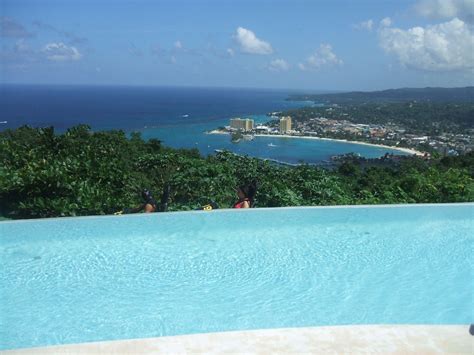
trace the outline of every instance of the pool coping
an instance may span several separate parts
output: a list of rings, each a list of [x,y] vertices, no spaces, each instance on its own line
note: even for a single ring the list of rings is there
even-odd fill
[[[403,204],[389,204],[351,205],[340,205],[318,206],[265,207],[249,209],[243,209],[221,208],[208,211],[199,210],[179,211],[174,211],[155,213],[142,213],[118,215],[100,215],[76,216],[23,219],[0,221],[0,225],[12,223],[31,223],[45,221],[67,220],[71,219],[78,220],[104,218],[102,219],[113,218],[119,218],[123,217],[132,218],[151,218],[164,215],[177,214],[184,215],[188,214],[221,213],[232,211],[232,213],[247,213],[259,211],[278,210],[287,210],[306,209],[310,210],[317,209],[361,209],[365,208],[369,209],[378,208],[405,208],[428,207],[474,207],[474,202],[459,202],[455,203],[423,203],[419,204],[415,203]]]
[[[404,354],[408,353],[419,354],[453,353],[460,354],[472,354],[474,350],[474,336],[470,334],[469,325],[383,325],[353,325],[300,328],[283,328],[196,334],[150,338],[120,340],[8,350],[0,351],[1,354],[9,355],[36,354],[147,354],[227,354],[231,353],[260,354],[270,353],[275,354],[326,353],[383,353]]]

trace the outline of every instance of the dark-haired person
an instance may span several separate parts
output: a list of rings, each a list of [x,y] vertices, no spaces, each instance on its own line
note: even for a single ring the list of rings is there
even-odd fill
[[[145,213],[149,213],[156,212],[158,209],[158,205],[156,201],[153,197],[150,191],[146,189],[144,189],[141,194],[144,203],[136,208],[130,210],[128,213],[137,213],[143,210]]]
[[[120,215],[124,213],[126,214],[133,213],[137,213],[143,211],[146,213],[150,213],[155,212],[158,210],[158,205],[156,201],[153,197],[150,191],[146,189],[144,189],[141,193],[142,198],[144,202],[142,204],[135,208],[126,208],[123,210],[115,213],[115,215]]]
[[[256,188],[257,190],[256,182],[252,182],[251,184],[240,186],[236,189],[238,200],[233,206],[233,208],[249,208],[253,207],[255,194],[256,194]]]

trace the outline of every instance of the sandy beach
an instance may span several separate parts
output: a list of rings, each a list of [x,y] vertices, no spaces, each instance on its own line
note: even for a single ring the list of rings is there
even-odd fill
[[[357,141],[352,141],[341,139],[336,139],[319,137],[305,136],[297,136],[283,135],[279,134],[277,135],[259,134],[255,134],[254,137],[264,137],[283,138],[302,139],[319,140],[323,140],[341,142],[346,143],[363,145],[377,147],[386,148],[396,150],[410,154],[420,156],[424,156],[424,153],[410,148],[397,147],[379,144],[375,144]],[[229,134],[231,133],[218,130],[213,130],[205,133],[209,134]]]
[[[228,132],[217,130],[211,130],[213,131],[208,131],[204,133],[207,134],[223,134],[227,135],[231,133],[229,132]]]

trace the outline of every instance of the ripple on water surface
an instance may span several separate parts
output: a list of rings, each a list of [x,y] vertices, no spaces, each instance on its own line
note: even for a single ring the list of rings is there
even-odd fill
[[[472,267],[469,256],[472,249],[472,205],[465,206],[411,207],[409,215],[397,208],[319,209],[294,209],[161,215],[108,218],[72,219],[0,224],[2,268],[0,274],[2,301],[0,305],[0,328],[1,348],[9,348],[116,339],[245,329],[351,324],[401,323],[405,324],[472,323]]]

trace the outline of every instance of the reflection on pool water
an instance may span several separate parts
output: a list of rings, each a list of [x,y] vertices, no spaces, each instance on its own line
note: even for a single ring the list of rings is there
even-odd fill
[[[6,349],[72,343],[232,330],[353,324],[465,324],[473,322],[473,280],[472,265],[474,204],[365,207],[257,209],[251,210],[223,210],[126,216],[50,219],[0,223],[0,257],[2,261],[0,272],[0,349]]]

